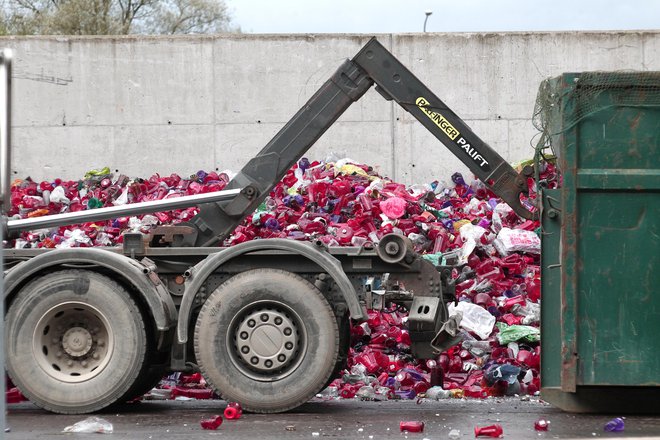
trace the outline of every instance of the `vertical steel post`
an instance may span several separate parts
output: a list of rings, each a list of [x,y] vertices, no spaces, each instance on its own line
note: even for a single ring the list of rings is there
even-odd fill
[[[0,54],[0,170],[0,211],[3,215],[5,210],[9,208],[10,200],[9,180],[10,176],[10,141],[11,119],[11,63],[13,55],[11,49],[4,49]],[[0,438],[4,438],[6,422],[6,400],[4,367],[5,363],[4,324],[4,277],[0,281],[0,363],[3,373],[0,383]],[[4,267],[2,241],[2,228],[0,228],[0,267]]]

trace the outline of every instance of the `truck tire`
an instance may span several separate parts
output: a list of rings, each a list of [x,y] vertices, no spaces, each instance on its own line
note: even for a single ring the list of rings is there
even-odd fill
[[[329,304],[323,295],[315,286],[299,276],[285,271],[273,269],[258,269],[244,272],[233,277],[217,288],[209,297],[203,306],[196,322],[194,344],[197,362],[204,377],[225,400],[241,402],[244,409],[260,413],[282,412],[303,404],[320,391],[330,376],[337,361],[339,341],[337,321]]]
[[[126,290],[110,278],[90,270],[68,270],[46,274],[32,281],[20,290],[9,308],[6,318],[6,360],[9,376],[30,401],[47,410],[64,414],[79,414],[97,411],[107,407],[126,395],[144,366],[146,347],[146,333],[143,319],[137,306]]]
[[[339,342],[338,357],[332,372],[322,389],[327,388],[333,381],[341,376],[340,372],[345,369],[347,365],[347,361],[350,349],[350,319],[348,315],[338,318],[339,338]]]
[[[116,404],[120,405],[138,398],[142,397],[153,389],[157,387],[167,373],[168,369],[168,365],[149,365],[138,374],[138,375],[130,389],[125,394],[117,400]],[[150,349],[147,347],[147,354]]]

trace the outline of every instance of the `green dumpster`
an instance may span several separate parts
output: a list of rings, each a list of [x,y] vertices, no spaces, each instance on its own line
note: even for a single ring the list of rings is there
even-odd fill
[[[539,89],[535,117],[542,131],[542,144],[552,147],[563,181],[561,189],[542,191],[542,336],[541,397],[563,410],[575,412],[656,412],[660,409],[660,166],[660,72],[590,72],[578,74],[568,73],[545,81]]]

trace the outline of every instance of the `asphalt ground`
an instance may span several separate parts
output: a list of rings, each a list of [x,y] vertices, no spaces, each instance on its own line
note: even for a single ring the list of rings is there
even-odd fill
[[[448,439],[452,428],[460,431],[460,439],[475,439],[474,427],[499,424],[503,427],[504,439],[640,438],[660,438],[660,415],[625,415],[625,431],[614,433],[604,431],[604,426],[613,415],[573,414],[562,412],[537,398],[525,399],[512,397],[501,399],[457,399],[434,401],[394,401],[376,402],[353,400],[314,400],[292,411],[281,414],[245,414],[238,420],[225,420],[217,430],[203,430],[199,421],[223,412],[226,403],[222,401],[146,401],[121,406],[97,415],[114,425],[112,434],[101,434],[62,433],[64,428],[84,419],[85,415],[58,415],[47,412],[28,402],[8,405],[7,423],[11,431],[5,434],[6,439],[98,439],[106,437],[117,439],[156,439],[160,440],[210,438],[241,439],[314,439],[328,438],[351,439]],[[400,421],[424,421],[425,427],[422,433],[400,432]],[[534,422],[540,419],[550,420],[549,431],[535,432]]]

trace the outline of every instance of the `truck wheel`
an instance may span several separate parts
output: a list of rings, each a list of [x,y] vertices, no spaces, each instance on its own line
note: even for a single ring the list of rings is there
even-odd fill
[[[196,322],[194,343],[197,362],[204,377],[226,400],[240,402],[245,410],[262,413],[282,412],[296,407],[307,401],[320,391],[332,373],[338,355],[339,337],[337,322],[332,310],[326,299],[316,287],[301,277],[285,271],[272,269],[259,269],[244,272],[233,277],[217,288],[209,297],[203,306]]]
[[[326,388],[336,379],[340,376],[340,372],[346,368],[350,347],[350,319],[347,315],[340,318],[338,323],[339,331],[339,347],[337,360],[330,376],[324,385],[322,389]]]
[[[130,389],[125,394],[117,400],[116,404],[120,405],[122,404],[143,396],[159,385],[159,384],[168,371],[168,365],[147,365],[138,375]],[[147,348],[147,354],[151,349],[152,348]]]
[[[146,335],[143,319],[137,306],[125,289],[106,276],[87,270],[67,270],[48,274],[35,279],[19,291],[6,316],[6,332],[7,370],[14,383],[34,403],[50,411],[66,414],[77,414],[93,412],[109,406],[125,395],[134,383],[143,366],[146,348]]]

